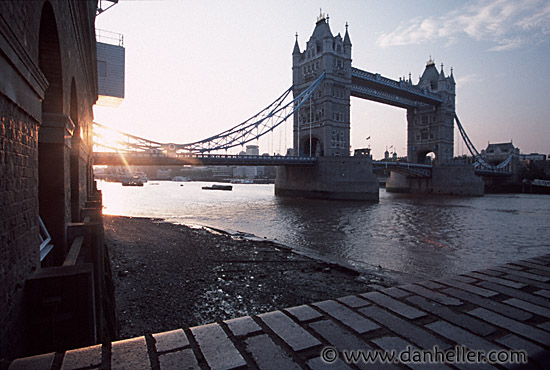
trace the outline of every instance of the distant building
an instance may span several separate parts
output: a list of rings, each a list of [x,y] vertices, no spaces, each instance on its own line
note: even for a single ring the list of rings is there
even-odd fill
[[[543,154],[535,153],[531,153],[529,154],[520,154],[519,157],[520,161],[546,161],[547,159],[547,155]]]
[[[481,155],[486,161],[490,164],[496,165],[506,160],[509,156],[513,155],[517,155],[519,160],[519,155],[520,151],[519,148],[514,147],[513,142],[503,143],[488,144],[486,149],[482,150]]]
[[[520,156],[520,149],[515,147],[511,141],[506,143],[502,143],[488,144],[487,148],[481,151],[481,157],[489,164],[495,166],[499,165],[507,161],[509,163],[501,170],[507,171],[512,173],[512,181],[519,181],[520,175],[520,164],[519,160]]]

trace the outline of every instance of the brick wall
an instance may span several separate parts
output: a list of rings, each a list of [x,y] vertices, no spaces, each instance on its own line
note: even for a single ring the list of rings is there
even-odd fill
[[[0,357],[18,347],[22,337],[21,332],[23,287],[28,276],[39,267],[39,238],[37,190],[38,173],[37,160],[37,123],[3,95],[0,95],[0,246],[0,331]]]

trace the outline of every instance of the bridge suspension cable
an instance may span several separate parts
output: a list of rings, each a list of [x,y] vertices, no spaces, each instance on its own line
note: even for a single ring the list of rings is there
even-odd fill
[[[474,167],[479,168],[479,167],[487,169],[493,171],[502,171],[511,161],[513,156],[512,154],[505,160],[501,163],[497,165],[492,165],[486,162],[474,145],[471,141],[460,121],[458,117],[455,112],[454,118],[457,124],[458,129],[470,153],[475,160]]]
[[[118,150],[115,147],[124,147],[126,151],[166,150],[193,153],[201,153],[224,150],[243,145],[255,140],[270,132],[283,123],[297,111],[311,98],[325,76],[324,71],[310,86],[293,99],[285,103],[292,90],[292,86],[274,101],[261,111],[243,122],[218,134],[199,141],[183,144],[172,144],[155,142],[122,132],[97,123],[95,124],[102,129],[108,129],[125,136],[125,140],[119,140],[109,145],[97,140],[94,144],[110,149]],[[95,133],[98,139],[102,138],[101,134]]]

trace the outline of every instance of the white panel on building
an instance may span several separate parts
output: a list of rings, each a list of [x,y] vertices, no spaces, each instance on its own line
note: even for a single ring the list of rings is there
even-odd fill
[[[124,98],[125,62],[125,49],[123,45],[123,40],[122,35],[99,30],[97,30],[97,60],[98,82],[98,100],[96,105],[116,107],[120,105]]]

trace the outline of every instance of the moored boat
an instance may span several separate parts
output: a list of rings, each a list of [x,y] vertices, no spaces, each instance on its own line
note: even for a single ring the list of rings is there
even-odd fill
[[[217,190],[230,191],[232,190],[232,186],[230,185],[221,185],[215,184],[211,186],[203,186],[202,189],[205,190]]]

